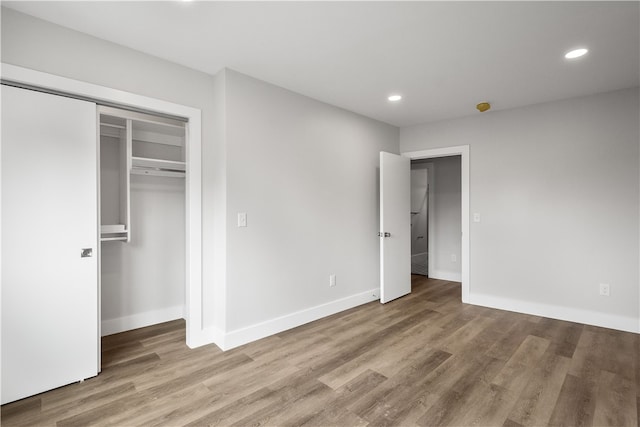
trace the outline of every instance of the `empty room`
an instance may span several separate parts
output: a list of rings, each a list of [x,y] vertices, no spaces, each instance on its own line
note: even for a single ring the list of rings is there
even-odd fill
[[[1,194],[1,425],[226,426],[637,426],[640,421],[640,2],[520,2],[340,1],[233,2],[229,1],[1,1]]]

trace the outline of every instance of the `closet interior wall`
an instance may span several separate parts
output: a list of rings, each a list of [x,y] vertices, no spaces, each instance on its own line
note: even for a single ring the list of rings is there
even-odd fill
[[[101,243],[100,260],[102,336],[106,335],[184,317],[185,294],[185,123],[100,106],[100,205]]]

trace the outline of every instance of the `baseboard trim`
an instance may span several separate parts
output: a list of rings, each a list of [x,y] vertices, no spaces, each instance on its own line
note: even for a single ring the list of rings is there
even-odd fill
[[[184,318],[184,306],[180,305],[157,310],[154,310],[113,319],[103,320],[101,324],[101,335],[104,336],[126,331],[178,319]]]
[[[379,300],[379,288],[375,288],[370,290],[334,301],[289,314],[263,322],[229,332],[225,334],[216,341],[211,341],[224,350],[228,350],[260,339],[328,316],[372,301]],[[215,333],[211,332],[211,337],[214,338]]]
[[[606,328],[635,333],[640,333],[640,319],[636,318],[616,315],[581,309],[518,300],[492,296],[488,295],[470,293],[469,300],[470,304],[526,314],[579,323]]]
[[[432,270],[428,272],[428,277],[430,278],[449,281],[460,282],[462,281],[462,276],[460,272],[453,272],[438,270]]]
[[[187,346],[192,349],[202,346],[207,345],[213,344],[217,346],[222,350],[222,344],[224,335],[221,331],[216,328],[212,327],[208,327],[196,331],[190,335],[191,339],[187,340]]]

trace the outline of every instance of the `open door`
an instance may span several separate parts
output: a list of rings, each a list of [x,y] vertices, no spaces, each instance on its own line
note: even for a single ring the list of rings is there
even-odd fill
[[[380,269],[381,287],[380,302],[385,303],[407,294],[411,292],[411,278],[410,213],[410,159],[390,153],[380,152]]]

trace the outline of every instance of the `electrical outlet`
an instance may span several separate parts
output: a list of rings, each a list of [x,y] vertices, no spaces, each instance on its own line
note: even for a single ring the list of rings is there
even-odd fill
[[[335,287],[336,285],[336,276],[337,275],[334,274],[330,275],[329,286],[331,287]]]
[[[608,284],[601,283],[599,286],[599,292],[601,296],[610,296],[610,285]]]

